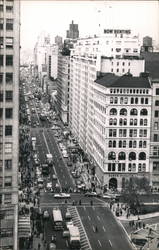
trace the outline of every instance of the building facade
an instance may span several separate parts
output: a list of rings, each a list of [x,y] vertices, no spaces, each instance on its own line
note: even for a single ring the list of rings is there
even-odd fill
[[[159,78],[158,80],[156,79],[157,80],[152,80],[152,107],[151,126],[151,133],[150,152],[150,160],[151,178],[151,184],[154,189],[157,190],[159,189]]]
[[[61,53],[59,53],[58,62],[58,69],[57,88],[57,108],[59,112],[61,118],[63,122],[63,123],[68,124],[69,116],[69,84],[70,78],[69,80],[70,70],[70,56],[66,55],[64,55]]]
[[[1,221],[0,225],[1,229],[0,244],[0,249],[11,249],[18,250],[18,184],[19,144],[19,69],[20,35],[20,1],[4,0],[0,2],[0,216]]]
[[[102,92],[107,92],[104,87],[101,92],[99,85],[95,93],[96,86],[95,81],[99,72],[106,73],[110,72],[118,77],[127,73],[137,78],[139,77],[141,72],[144,72],[145,65],[143,59],[140,55],[140,47],[139,38],[135,36],[132,36],[130,30],[119,30],[121,33],[116,30],[105,30],[104,36],[85,39],[80,39],[74,44],[74,48],[71,52],[70,65],[70,79],[69,102],[69,125],[72,132],[77,139],[82,149],[87,153],[89,158],[94,161],[95,165],[97,166],[96,171],[97,177],[102,185],[113,185],[112,181],[109,180],[108,175],[116,173],[111,173],[111,168],[109,163],[109,172],[108,169],[108,158],[105,157],[108,142],[105,137],[109,126],[104,120],[108,120],[105,113],[101,113],[106,111],[106,106],[111,105],[107,103],[108,98],[104,97],[107,101],[101,106],[100,101],[103,101]],[[139,131],[132,127],[133,122],[130,126],[131,131],[128,130],[132,137],[134,137],[147,133],[148,139],[150,136],[150,122],[147,120],[148,128]],[[125,166],[125,173],[130,176],[131,171],[136,174],[138,170],[138,166],[130,167],[129,157],[127,153],[127,163]],[[122,188],[122,178],[120,175],[114,182],[118,188]],[[150,115],[150,90],[147,99],[148,97],[148,109]],[[143,168],[149,174],[147,161]],[[127,112],[130,116],[130,104],[129,102],[129,108]],[[131,88],[130,96],[133,97],[133,91]],[[129,118],[126,125],[129,126],[130,121],[130,117]],[[135,101],[132,106],[132,109],[135,108]],[[139,148],[139,142],[137,142],[136,147]],[[112,172],[116,171],[113,164],[113,168]],[[97,110],[100,106],[102,112]],[[123,100],[126,95],[126,93],[122,96]],[[142,169],[142,163],[139,167],[139,169]],[[134,126],[139,126],[141,125],[136,125],[136,119]],[[125,132],[121,131],[120,136]],[[119,136],[119,132],[116,131],[117,135]],[[96,102],[97,107],[94,106]],[[95,118],[95,111],[97,116]],[[96,126],[94,123],[96,119]],[[148,152],[147,151],[146,156],[147,158]],[[127,170],[132,168],[134,170]]]
[[[69,30],[67,30],[66,34],[66,38],[73,39],[77,39],[79,36],[78,24],[74,24],[73,20],[72,22],[69,26]]]
[[[93,86],[93,104],[94,114],[92,118],[93,120],[93,155],[96,165],[96,174],[102,185],[107,185],[108,188],[116,188],[120,189],[123,188],[126,180],[133,176],[146,177],[149,179],[150,172],[149,159],[150,131],[151,121],[151,87],[149,79],[144,77],[134,77],[129,74],[119,77],[113,74],[108,73],[104,76],[98,77]]]

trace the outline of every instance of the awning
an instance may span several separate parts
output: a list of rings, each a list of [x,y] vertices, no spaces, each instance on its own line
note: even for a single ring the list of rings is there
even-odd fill
[[[30,218],[29,216],[23,217],[25,216],[20,216],[18,222],[18,234],[19,238],[26,237],[30,237],[31,233],[31,227]]]

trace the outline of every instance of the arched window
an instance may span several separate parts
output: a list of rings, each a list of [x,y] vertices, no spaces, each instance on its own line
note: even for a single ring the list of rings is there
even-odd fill
[[[120,115],[127,115],[127,110],[124,108],[120,110]]]
[[[148,115],[148,113],[147,109],[143,109],[140,111],[140,115]]]
[[[120,99],[120,104],[124,104],[123,103],[124,100],[122,96]]]
[[[119,98],[115,97],[114,102],[116,105],[118,103],[118,99]]]
[[[117,120],[118,119],[114,118],[113,123],[113,125],[117,125]]]
[[[116,148],[116,141],[113,141],[113,148]]]
[[[123,119],[121,117],[119,120],[119,125],[122,126],[123,124]]]
[[[135,98],[135,104],[138,104],[138,98]]]
[[[134,125],[137,126],[137,119],[134,119]]]
[[[132,96],[131,100],[131,104],[134,104],[134,98]]]
[[[140,154],[139,152],[139,160],[146,160],[146,156],[145,152],[141,152]]]
[[[133,108],[135,109],[131,109],[130,111],[130,115],[137,115],[138,114],[137,109]]]
[[[147,119],[144,119],[144,126],[147,126]]]
[[[141,104],[144,104],[144,98],[141,98]]]
[[[118,155],[118,160],[125,160],[126,159],[126,155],[125,152],[120,152]]]
[[[110,104],[113,104],[113,97],[110,97]]]
[[[129,141],[129,148],[132,148],[132,141]]]
[[[128,119],[124,118],[124,125],[127,125],[127,120]]]
[[[112,147],[112,141],[109,141],[109,145],[108,143],[109,147]]]
[[[108,156],[108,160],[115,160],[116,159],[116,155],[115,152],[109,152]]]
[[[140,119],[140,125],[143,126],[143,119]]]
[[[113,118],[109,119],[109,125],[113,125],[113,119],[111,119]]]
[[[124,139],[123,144],[123,148],[127,147],[126,146],[126,141]]]
[[[110,115],[117,115],[117,110],[114,108],[113,107],[110,111]]]
[[[136,160],[136,153],[135,152],[131,152],[130,154],[129,152],[129,160],[131,161],[132,160]]]
[[[139,141],[139,148],[142,148],[142,141]]]
[[[122,146],[122,141],[119,141],[119,148],[123,147]]]

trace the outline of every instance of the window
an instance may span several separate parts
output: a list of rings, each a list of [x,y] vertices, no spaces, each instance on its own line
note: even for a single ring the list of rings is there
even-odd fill
[[[110,104],[113,104],[113,97],[110,97]]]
[[[4,92],[0,91],[0,102],[3,102],[3,93]]]
[[[148,104],[148,98],[145,98],[145,104]]]
[[[0,73],[0,84],[4,83],[3,82],[3,73]]]
[[[117,147],[116,146],[116,141],[113,141],[113,148]]]
[[[13,37],[6,37],[6,48],[11,49],[13,48]]]
[[[155,117],[159,117],[159,111],[156,110],[155,113],[154,117],[155,115]]]
[[[134,98],[131,98],[131,104],[134,104]]]
[[[144,118],[144,126],[147,126],[147,122],[148,123],[146,118],[145,120]]]
[[[12,177],[10,176],[5,176],[4,182],[4,186],[7,187],[11,187],[12,185]]]
[[[110,142],[108,143],[109,147],[112,147],[112,141],[108,141]]]
[[[116,129],[110,129],[109,132],[109,137],[116,137]]]
[[[2,37],[0,37],[0,48],[1,50],[4,46],[4,38]]]
[[[146,160],[146,156],[145,152],[141,152],[140,154],[139,152],[139,160]]]
[[[117,104],[118,102],[118,98],[116,96],[114,99],[114,103]]]
[[[159,135],[158,134],[154,134],[154,142],[158,142],[159,140]]]
[[[5,194],[4,197],[4,204],[11,204],[12,202],[12,194]],[[5,231],[5,236],[8,237],[9,237],[13,236],[13,228],[7,228],[6,233]],[[4,232],[3,233],[4,235]]]
[[[13,73],[6,73],[6,83],[9,84],[13,83]]]
[[[6,12],[13,12],[13,6],[6,6]]]
[[[115,152],[109,152],[108,156],[108,160],[115,160],[116,159],[116,155]]]
[[[138,98],[135,98],[135,104],[138,104]]]
[[[6,120],[7,119],[12,119],[13,117],[13,109],[11,108],[6,108],[5,113]]]
[[[156,95],[159,95],[159,88],[156,88]]]
[[[146,129],[142,130],[144,129],[140,129],[139,132],[139,137],[147,137],[147,130]]]
[[[140,119],[140,126],[143,126],[143,119]]]
[[[156,100],[155,102],[155,106],[159,106],[159,100]]]
[[[123,108],[123,109],[120,110],[120,115],[125,115],[126,117],[127,113],[127,110]]]
[[[122,96],[120,99],[120,104],[123,104],[124,100]]]
[[[137,115],[138,114],[137,109],[131,109],[130,111],[130,115]]]
[[[110,111],[110,115],[117,115],[117,110],[114,108],[113,107]]]
[[[10,125],[6,125],[5,128],[5,136],[12,136],[12,126]]]
[[[118,160],[125,160],[126,159],[126,155],[125,152],[120,152],[118,155]]]
[[[6,159],[5,162],[5,169],[8,170],[12,169],[12,160],[10,159]]]
[[[158,130],[159,128],[159,123],[158,122],[154,122],[154,130]]]
[[[13,30],[13,19],[6,19],[6,30]]]
[[[6,66],[12,66],[13,64],[13,55],[6,55]]]
[[[3,108],[0,108],[0,118],[4,117],[3,116]]]
[[[140,111],[140,115],[148,115],[148,113],[147,109],[143,109]]]
[[[0,66],[3,66],[3,57],[4,59],[3,55],[0,55]]]
[[[9,101],[13,101],[13,91],[6,91],[6,101],[11,102]]]
[[[137,137],[137,129],[130,129],[129,132],[129,137]]]
[[[119,137],[126,137],[127,135],[127,130],[125,129],[119,129]]]
[[[4,20],[3,18],[0,18],[0,30],[3,30]]]
[[[130,154],[129,152],[129,160],[131,161],[132,160],[136,160],[136,153],[135,152],[131,152]]]
[[[153,171],[159,171],[159,162],[153,162]]]

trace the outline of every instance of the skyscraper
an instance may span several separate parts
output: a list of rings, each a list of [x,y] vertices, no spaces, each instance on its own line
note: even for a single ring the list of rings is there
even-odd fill
[[[77,39],[79,36],[78,24],[74,24],[73,20],[72,22],[69,26],[69,30],[67,30],[67,33],[66,38],[75,39]]]
[[[0,225],[1,229],[0,244],[0,249],[9,249],[18,250],[18,235],[17,231],[18,223],[18,167],[19,157],[18,153],[19,149],[19,88],[19,67],[20,35],[20,1],[8,0],[0,1]]]

